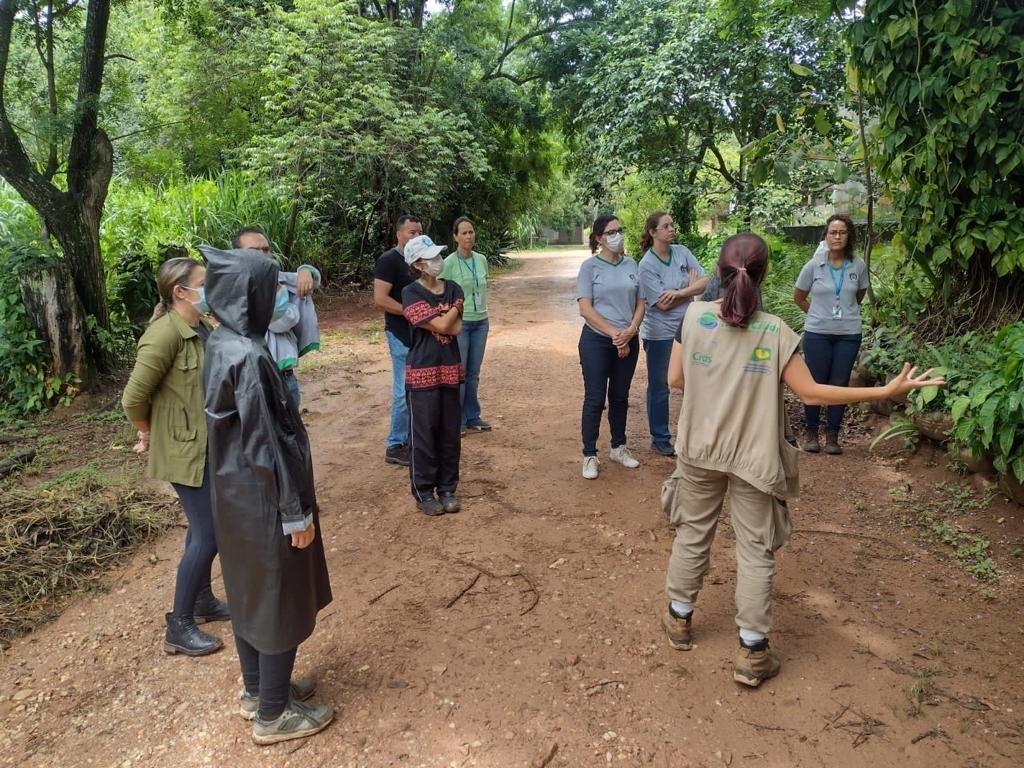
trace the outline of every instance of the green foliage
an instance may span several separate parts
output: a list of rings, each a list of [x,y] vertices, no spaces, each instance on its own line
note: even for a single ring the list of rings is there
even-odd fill
[[[120,178],[113,182],[106,206],[106,213],[101,230],[101,242],[108,271],[117,271],[118,264],[138,254],[146,254],[156,263],[179,249],[191,250],[198,244],[206,243],[221,247],[230,247],[231,234],[241,226],[255,224],[266,230],[279,255],[286,240],[289,225],[290,201],[275,194],[269,183],[238,171],[221,173],[216,179],[199,178],[167,180],[156,186],[132,183]],[[299,216],[295,222],[296,244],[284,265],[290,267],[313,259],[319,244],[311,232],[308,216]]]
[[[575,108],[574,134],[578,137],[581,182],[595,199],[602,199],[609,182],[638,171],[655,187],[670,191],[670,208],[683,235],[695,229],[695,207],[709,174],[717,175],[748,222],[757,206],[762,214],[775,215],[781,199],[756,199],[756,190],[773,180],[781,139],[799,133],[836,132],[843,85],[841,52],[833,42],[839,23],[830,19],[808,18],[776,5],[737,0],[729,3],[679,0],[656,4],[638,0],[617,2],[579,75],[577,90],[560,89],[561,97]],[[813,79],[799,74],[813,70]]]
[[[45,263],[49,258],[38,241],[24,238],[35,217],[29,208],[0,187],[0,421],[8,421],[36,413],[58,403],[68,404],[78,383],[73,375],[54,376],[46,370],[43,344],[39,339],[23,303],[18,277],[23,270]]]
[[[1006,326],[996,336],[984,368],[975,368],[979,373],[966,394],[957,395],[951,402],[951,411],[955,424],[953,435],[957,442],[967,447],[977,455],[990,455],[997,470],[1003,473],[1012,472],[1020,482],[1024,482],[1024,322]]]
[[[940,492],[946,489],[939,487],[940,496],[930,499],[917,498],[908,488],[893,489],[894,501],[914,516],[913,520],[929,538],[952,548],[957,560],[967,573],[982,582],[998,581],[999,573],[997,566],[990,553],[991,543],[981,534],[965,532],[948,517],[948,510],[959,503],[962,511],[964,502],[955,495],[951,498]],[[987,500],[975,501],[975,508],[980,509],[987,504]]]
[[[878,171],[888,183],[902,224],[901,244],[930,279],[944,300],[956,300],[955,291],[975,265],[992,280],[1024,269],[1024,123],[1020,120],[1024,82],[1024,16],[1014,4],[953,2],[926,5],[911,0],[877,0],[863,6],[864,17],[850,27],[851,60],[879,117]]]
[[[765,311],[779,316],[795,331],[802,332],[805,318],[803,311],[793,302],[793,292],[798,274],[813,254],[814,246],[800,245],[768,235],[763,235],[771,248],[768,272],[761,286],[762,305]]]

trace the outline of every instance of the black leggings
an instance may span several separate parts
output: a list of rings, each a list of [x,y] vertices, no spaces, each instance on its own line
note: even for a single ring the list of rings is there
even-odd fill
[[[210,585],[212,563],[217,552],[212,515],[208,464],[204,470],[202,485],[198,488],[175,483],[171,483],[179,497],[189,524],[185,542],[185,549],[178,567],[172,616],[176,618],[192,617],[197,596],[206,587]]]
[[[290,680],[296,657],[297,648],[277,654],[261,653],[236,634],[235,641],[241,667],[245,689],[249,695],[259,695],[259,717],[264,721],[272,721],[280,716],[288,703],[290,691]]]

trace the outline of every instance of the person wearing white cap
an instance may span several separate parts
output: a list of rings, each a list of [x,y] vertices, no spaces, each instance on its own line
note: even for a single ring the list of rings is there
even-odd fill
[[[459,512],[460,506],[455,494],[458,484],[461,447],[461,419],[460,388],[464,375],[457,339],[461,330],[464,301],[463,291],[456,282],[439,278],[443,267],[442,253],[447,247],[436,245],[428,236],[422,235],[408,241],[404,248],[404,258],[419,278],[402,289],[403,312],[410,325],[412,341],[406,364],[406,394],[410,415],[410,474],[412,494],[420,511],[430,516]]]

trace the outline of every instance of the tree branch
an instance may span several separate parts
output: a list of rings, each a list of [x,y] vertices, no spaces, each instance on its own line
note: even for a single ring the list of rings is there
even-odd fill
[[[532,39],[549,34],[572,25],[576,20],[563,21],[534,30],[522,36],[509,45],[507,39],[502,52],[490,71],[483,76],[484,81],[503,77],[502,67],[505,61],[518,47]]]
[[[54,207],[61,196],[60,191],[47,181],[36,169],[11,123],[6,110],[5,83],[17,2],[13,0],[0,0],[0,175],[31,205],[38,210]]]
[[[159,124],[131,131],[127,133],[109,138],[111,142],[114,142],[140,134],[158,130],[163,128],[188,122],[188,119],[180,119]]]
[[[711,143],[707,148],[712,152],[718,163],[717,167],[708,165],[707,167],[717,171],[733,188],[738,190],[740,186],[738,179],[729,171],[723,157],[715,144]]]
[[[110,13],[110,0],[92,0],[88,6],[81,58],[78,95],[76,107],[77,118],[74,126],[68,159],[67,175],[69,192],[76,196],[93,196],[97,191],[91,183],[94,169],[95,140],[98,133],[98,121],[99,101],[105,62],[105,46]],[[90,205],[101,209],[105,195],[104,189],[97,199],[91,200]]]

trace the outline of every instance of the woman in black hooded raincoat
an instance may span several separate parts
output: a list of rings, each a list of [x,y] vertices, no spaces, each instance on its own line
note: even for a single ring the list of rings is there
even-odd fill
[[[312,694],[314,685],[310,680],[289,681],[298,645],[313,633],[317,614],[332,598],[319,524],[309,439],[283,380],[263,340],[272,317],[278,284],[278,266],[273,260],[254,250],[222,251],[202,245],[207,264],[205,292],[208,304],[220,324],[207,341],[204,377],[214,524],[220,550],[225,590],[232,605],[232,622],[245,684],[241,699],[243,716],[254,720],[253,738],[259,743],[270,743],[317,733],[331,721],[333,710],[300,703]]]

